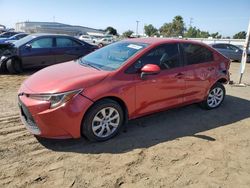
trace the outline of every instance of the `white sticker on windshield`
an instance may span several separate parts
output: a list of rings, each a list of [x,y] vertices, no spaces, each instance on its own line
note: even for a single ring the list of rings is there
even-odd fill
[[[126,47],[132,48],[138,50],[142,48],[143,47],[138,45],[132,44],[130,44]]]

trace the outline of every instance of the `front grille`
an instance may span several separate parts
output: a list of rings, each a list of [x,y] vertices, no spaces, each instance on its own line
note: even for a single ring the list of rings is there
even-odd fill
[[[20,97],[18,97],[18,103],[21,113],[21,118],[23,123],[25,124],[29,131],[30,131],[34,134],[39,134],[41,133],[39,128],[35,122],[31,114],[28,109],[22,102],[20,99]]]

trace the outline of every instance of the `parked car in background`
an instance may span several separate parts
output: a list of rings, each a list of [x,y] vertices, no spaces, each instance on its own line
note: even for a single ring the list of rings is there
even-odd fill
[[[204,44],[185,40],[180,40],[153,38],[138,38],[118,42],[111,44],[81,58],[76,61],[68,63],[64,63],[46,68],[30,76],[22,85],[18,92],[18,96],[21,118],[26,127],[34,134],[42,137],[65,138],[73,137],[78,138],[84,135],[91,140],[99,141],[103,141],[111,138],[119,132],[126,121],[132,119],[157,112],[194,103],[200,103],[205,109],[213,109],[219,107],[223,102],[225,95],[225,89],[223,84],[228,82],[229,78],[229,68],[230,60],[212,48]]]
[[[15,42],[8,46],[8,50],[7,48],[3,53],[2,51],[2,56],[0,60],[0,67],[3,71],[7,69],[10,73],[17,73],[22,72],[23,69],[34,68],[38,68],[48,66],[54,64],[72,60],[77,59],[97,49],[98,48],[94,46],[70,36],[65,35],[49,34],[33,34],[25,37]]]
[[[15,42],[16,41],[28,35],[29,34],[23,33],[19,33],[17,34],[16,34],[8,38],[0,38],[0,46],[2,44]]]
[[[113,42],[112,38],[100,38],[102,39],[95,40],[95,44],[100,48],[107,45],[112,43]]]
[[[216,44],[211,44],[211,46],[217,50],[225,56],[234,61],[242,62],[241,61],[243,51],[242,49],[234,45],[225,43],[214,43]],[[248,51],[248,55],[247,62],[250,62],[250,51]]]
[[[79,39],[88,43],[93,44],[95,40],[95,38],[89,35],[81,35],[79,38]]]
[[[5,32],[0,34],[0,38],[8,38],[16,34],[20,33],[21,32],[8,31],[10,32]]]

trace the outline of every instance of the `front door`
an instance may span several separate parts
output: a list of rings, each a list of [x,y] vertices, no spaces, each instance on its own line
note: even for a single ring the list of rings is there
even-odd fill
[[[136,113],[139,115],[147,114],[152,112],[177,106],[181,104],[183,100],[183,95],[185,87],[184,74],[183,76],[184,69],[182,66],[179,50],[179,44],[166,44],[155,48],[139,59],[136,63],[142,67],[146,64],[155,64],[161,67],[161,71],[158,75],[148,75],[142,80],[139,73],[136,79]]]
[[[39,38],[34,40],[30,43],[21,47],[20,56],[21,56],[23,68],[43,67],[46,66],[53,64],[55,62],[55,58],[52,52],[53,44],[53,38],[51,37],[46,37],[44,38]]]

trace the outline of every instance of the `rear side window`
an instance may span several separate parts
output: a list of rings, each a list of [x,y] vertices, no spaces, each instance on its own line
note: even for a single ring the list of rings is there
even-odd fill
[[[226,49],[227,49],[227,46],[224,44],[215,44],[211,46],[215,47],[213,48]]]
[[[80,44],[73,40],[68,38],[56,38],[56,41],[57,47],[61,48],[68,47],[73,47],[80,46]]]
[[[208,49],[207,48],[200,45],[187,43],[186,43],[182,44],[182,45],[184,53],[184,56],[186,60],[186,64],[189,65],[197,64],[202,63],[213,61],[213,52]]]
[[[42,39],[38,39],[32,42],[31,44],[32,48],[52,48],[53,46],[53,39],[51,38],[40,38]]]

